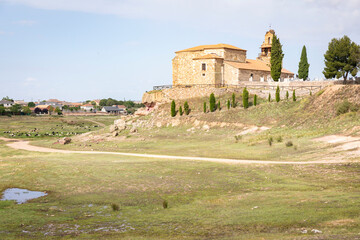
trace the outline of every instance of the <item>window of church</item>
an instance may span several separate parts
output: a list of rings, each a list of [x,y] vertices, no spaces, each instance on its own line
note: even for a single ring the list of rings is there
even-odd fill
[[[202,71],[206,71],[206,63],[202,63]]]

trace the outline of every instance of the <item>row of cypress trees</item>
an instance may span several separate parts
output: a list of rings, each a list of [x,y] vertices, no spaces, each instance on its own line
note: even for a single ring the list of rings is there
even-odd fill
[[[183,105],[184,109],[184,111],[181,105],[179,108],[179,113],[181,117],[184,113],[187,115],[189,115],[190,111],[190,109],[189,105],[187,101],[185,101],[184,106]],[[171,104],[171,117],[175,117],[177,113],[176,108],[176,104],[174,100],[173,100]]]

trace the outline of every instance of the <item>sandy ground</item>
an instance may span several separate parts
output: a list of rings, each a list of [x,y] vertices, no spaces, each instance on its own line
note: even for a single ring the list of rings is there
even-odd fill
[[[0,140],[8,142],[7,146],[15,149],[31,151],[49,153],[79,154],[104,154],[137,157],[153,158],[162,159],[185,160],[206,161],[222,163],[235,164],[290,164],[294,165],[313,164],[328,164],[349,162],[353,162],[353,161],[341,159],[331,160],[318,160],[302,162],[275,161],[248,160],[242,159],[233,159],[215,158],[197,157],[175,156],[164,155],[144,154],[131,153],[115,152],[87,151],[76,151],[55,149],[35,146],[28,144],[31,142],[21,140],[4,138],[0,136]]]

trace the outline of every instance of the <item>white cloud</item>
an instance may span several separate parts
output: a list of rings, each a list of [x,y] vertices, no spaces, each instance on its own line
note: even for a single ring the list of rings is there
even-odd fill
[[[32,20],[21,20],[13,22],[15,24],[26,26],[32,26],[37,23],[36,21]]]

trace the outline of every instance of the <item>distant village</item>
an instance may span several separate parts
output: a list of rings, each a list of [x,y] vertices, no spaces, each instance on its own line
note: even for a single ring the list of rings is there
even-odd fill
[[[139,108],[144,106],[140,101],[119,101],[111,98],[105,99],[88,100],[83,102],[73,102],[63,101],[56,99],[50,99],[42,101],[32,102],[27,102],[23,100],[13,100],[8,97],[4,97],[0,102],[0,115],[125,115],[132,114]]]

